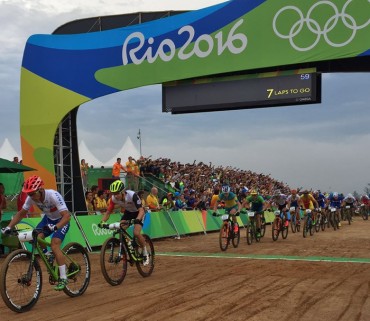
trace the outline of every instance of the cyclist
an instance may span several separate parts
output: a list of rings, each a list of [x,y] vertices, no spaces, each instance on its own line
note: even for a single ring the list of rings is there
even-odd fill
[[[350,206],[350,209],[351,221],[353,221],[354,209],[357,202],[356,198],[350,193],[343,199],[343,200],[341,204],[342,207]]]
[[[304,210],[305,210],[309,209],[313,211],[312,216],[313,224],[315,224],[315,219],[314,210],[319,207],[318,203],[314,197],[310,194],[308,190],[304,190],[302,193],[302,195],[300,197],[301,201],[301,205]]]
[[[249,189],[245,186],[241,188],[239,192],[238,199],[242,204],[243,202],[248,195],[249,193]]]
[[[337,213],[338,221],[338,225],[340,228],[341,224],[339,221],[339,211],[341,207],[341,200],[337,192],[334,192],[330,194],[327,200],[327,204],[331,207],[336,209]]]
[[[319,209],[321,209],[325,219],[324,223],[327,223],[326,210],[327,205],[326,204],[326,198],[324,194],[322,194],[320,190],[315,190],[313,193],[313,195],[316,200],[318,204]]]
[[[133,233],[143,250],[143,254],[144,260],[143,265],[149,265],[149,259],[146,247],[145,239],[141,233],[144,217],[145,212],[140,198],[134,191],[130,190],[125,190],[124,183],[120,180],[115,180],[110,186],[111,197],[107,211],[104,214],[102,220],[99,224],[99,227],[102,227],[106,222],[109,219],[110,215],[114,210],[115,205],[121,206],[121,211],[123,214],[121,218],[121,223],[125,223],[127,221],[134,220],[134,229]],[[126,224],[124,227],[127,228]]]
[[[225,212],[229,214],[231,216],[234,223],[234,229],[234,233],[238,233],[238,224],[235,224],[237,221],[236,216],[240,215],[240,211],[242,206],[235,193],[231,192],[231,189],[229,185],[225,185],[221,187],[221,192],[218,197],[218,198],[215,203],[213,208],[214,212],[213,215],[216,216],[216,211],[219,203],[223,201],[225,202]]]
[[[289,222],[287,214],[288,210],[287,205],[288,204],[287,197],[286,195],[281,193],[280,190],[276,190],[274,194],[269,201],[270,205],[274,204],[278,207],[279,211],[282,211],[284,215],[285,219],[285,227],[287,227],[289,226]]]
[[[38,235],[41,238],[45,238],[51,235],[51,248],[59,268],[59,273],[60,277],[57,285],[53,288],[57,291],[63,290],[68,283],[66,271],[65,259],[61,251],[61,245],[70,227],[70,213],[60,193],[57,191],[50,189],[43,189],[44,183],[39,176],[34,175],[27,179],[24,183],[22,191],[28,194],[21,210],[17,212],[6,228],[2,229],[3,233],[8,234],[14,226],[20,222],[22,218],[26,216],[31,206],[35,205],[41,210],[44,215],[42,219],[35,228],[37,229],[41,229],[44,231]],[[45,249],[44,252],[48,257],[52,254]]]
[[[246,197],[242,204],[242,207],[249,208],[250,210],[255,212],[256,223],[257,233],[257,237],[261,237],[261,214],[263,218],[264,212],[264,208],[265,202],[264,198],[260,195],[258,193],[255,189],[250,190],[250,195]]]
[[[362,195],[360,200],[361,204],[365,205],[364,206],[364,209],[365,213],[368,213],[370,206],[370,197],[368,195],[364,194],[365,195]]]
[[[297,192],[297,189],[291,189],[291,194],[288,196],[287,201],[287,208],[295,207],[295,212],[290,214],[296,216],[296,224],[300,225],[300,213],[301,201],[300,197]]]

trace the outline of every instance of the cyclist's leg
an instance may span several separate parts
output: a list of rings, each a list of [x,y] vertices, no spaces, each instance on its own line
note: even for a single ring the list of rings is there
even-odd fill
[[[231,208],[225,209],[231,217],[232,219],[234,232],[237,233],[238,231],[238,225],[236,224],[237,222],[237,218],[235,214],[236,214],[238,207],[236,206]]]

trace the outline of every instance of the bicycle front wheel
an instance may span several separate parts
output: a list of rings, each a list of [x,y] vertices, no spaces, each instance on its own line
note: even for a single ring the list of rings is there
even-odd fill
[[[261,233],[261,238],[264,237],[266,230],[266,224],[264,219],[262,219],[261,226],[261,230],[260,235]]]
[[[291,214],[291,220],[290,224],[292,233],[295,233],[296,231],[296,214]]]
[[[142,252],[142,248],[138,247],[137,251],[138,255],[142,260],[136,262],[136,266],[138,271],[141,276],[146,277],[150,276],[152,273],[154,269],[155,256],[155,252],[153,243],[149,236],[145,234],[143,234],[143,235],[145,239],[147,252],[147,256],[144,256]],[[136,243],[138,244],[137,241],[136,239]]]
[[[219,234],[219,244],[222,251],[226,251],[228,247],[229,243],[229,225],[224,223],[221,227]]]
[[[15,251],[8,255],[2,265],[0,275],[0,291],[4,302],[12,311],[20,313],[28,311],[35,305],[41,295],[42,285],[42,271],[38,261],[34,259],[32,270],[32,274],[28,274],[32,258],[31,253],[22,249]]]
[[[78,243],[73,242],[67,244],[63,249],[64,254],[66,262],[66,270],[67,275],[68,283],[64,289],[64,293],[71,297],[76,297],[82,295],[86,290],[89,284],[90,280],[91,267],[90,264],[89,256],[86,250],[82,245]]]
[[[277,241],[278,237],[279,237],[280,229],[279,218],[275,218],[272,224],[272,237],[273,241]]]
[[[234,248],[238,247],[238,246],[240,242],[240,225],[239,227],[238,223],[233,223],[236,224],[238,227],[237,232],[234,231],[233,235],[232,242]]]
[[[248,224],[246,228],[246,234],[247,244],[250,245],[253,243],[253,230],[250,224]]]
[[[123,248],[120,255],[120,242],[117,238],[111,237],[106,240],[102,246],[100,256],[100,260],[101,270],[103,275],[105,279],[110,285],[114,286],[118,285],[122,283],[127,273],[127,254]]]

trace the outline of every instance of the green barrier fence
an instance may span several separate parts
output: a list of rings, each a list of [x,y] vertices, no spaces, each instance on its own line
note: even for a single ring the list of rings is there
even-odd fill
[[[173,237],[195,233],[204,233],[212,231],[216,231],[220,229],[222,222],[221,218],[212,216],[212,211],[197,211],[164,211],[147,213],[143,225],[143,233],[147,234],[152,238]],[[63,243],[66,244],[73,241],[81,244],[90,250],[94,247],[98,247],[102,245],[106,239],[112,235],[112,231],[98,228],[98,224],[101,220],[101,215],[83,215],[79,216],[73,215],[70,222],[70,229]],[[41,218],[24,218],[19,225],[23,228],[35,228]],[[18,238],[3,236],[2,241],[4,245],[10,248],[15,248],[19,247]],[[2,226],[6,226],[15,212],[6,212],[3,216]],[[245,226],[248,222],[248,216],[242,213],[237,219],[240,226]],[[116,222],[120,220],[122,214],[111,214],[108,223]],[[274,218],[274,213],[265,211],[266,222],[271,223]],[[224,210],[219,210],[220,215],[224,213]],[[132,226],[129,231],[132,235]]]

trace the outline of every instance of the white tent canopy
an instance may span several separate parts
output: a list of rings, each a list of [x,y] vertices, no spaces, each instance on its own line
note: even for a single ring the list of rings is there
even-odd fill
[[[11,144],[7,137],[4,141],[0,148],[0,157],[8,160],[13,161],[13,158],[17,156],[20,162],[21,158],[20,155],[19,155]]]
[[[115,156],[108,161],[104,163],[105,168],[106,167],[112,167],[113,165],[117,160],[117,158],[121,158],[122,160],[122,164],[124,165],[128,159],[129,156],[131,156],[136,160],[140,158],[140,153],[134,145],[130,137],[128,136],[124,144],[121,149],[117,152],[116,156]]]
[[[88,148],[83,140],[82,139],[79,145],[79,153],[80,159],[85,159],[85,162],[88,163],[89,167],[91,165],[93,165],[94,168],[98,168],[102,166],[104,164],[94,156]]]

